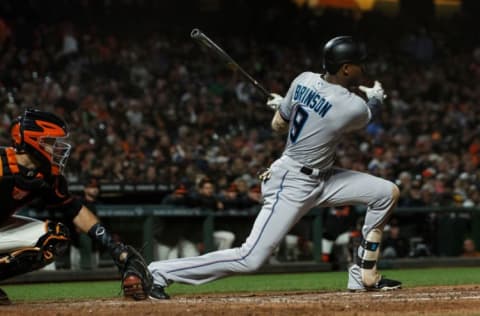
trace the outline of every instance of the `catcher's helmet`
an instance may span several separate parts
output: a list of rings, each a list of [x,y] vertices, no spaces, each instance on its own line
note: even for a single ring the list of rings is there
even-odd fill
[[[356,41],[350,36],[339,36],[328,41],[325,45],[323,51],[323,66],[326,71],[331,74],[335,74],[340,69],[341,65],[348,63],[356,64],[360,64],[366,61],[367,55],[365,44]]]
[[[55,114],[30,108],[27,108],[24,113],[13,121],[10,129],[10,133],[13,145],[17,152],[30,154],[40,165],[40,169],[45,172],[53,174],[59,174],[63,171],[71,149],[71,145],[63,141],[69,134],[67,124]]]

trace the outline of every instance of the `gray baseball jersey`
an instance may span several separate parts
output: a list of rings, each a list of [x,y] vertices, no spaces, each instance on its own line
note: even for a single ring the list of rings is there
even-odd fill
[[[365,126],[370,119],[371,115],[370,109],[362,99],[341,86],[328,83],[318,73],[304,72],[293,81],[280,107],[280,113],[285,120],[290,121],[290,128],[284,154],[296,161],[313,168],[326,169],[333,165],[337,145],[340,141],[342,134]]]
[[[285,120],[290,122],[287,143],[283,155],[270,166],[271,178],[262,182],[263,206],[256,219],[250,234],[244,244],[240,247],[212,252],[198,257],[194,257],[152,262],[149,266],[156,285],[165,287],[172,282],[195,284],[202,284],[234,273],[251,272],[259,268],[281,241],[295,223],[313,207],[360,204],[368,206],[362,233],[365,237],[372,230],[381,230],[395,202],[395,185],[389,181],[364,173],[333,167],[336,146],[343,134],[362,127],[369,121],[371,114],[367,105],[362,99],[340,86],[326,82],[319,74],[307,72],[298,76],[292,83],[279,109],[280,114]],[[355,269],[350,269],[348,287],[352,289],[361,289],[363,285],[362,269],[355,264]],[[368,259],[375,264],[377,253],[370,251]]]

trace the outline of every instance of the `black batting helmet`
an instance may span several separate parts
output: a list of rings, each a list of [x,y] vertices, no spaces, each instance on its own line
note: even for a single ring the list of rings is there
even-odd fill
[[[339,36],[328,41],[325,45],[323,51],[323,66],[326,71],[331,74],[335,74],[340,69],[341,65],[348,63],[359,64],[364,63],[368,55],[364,44],[356,41],[350,36]]]

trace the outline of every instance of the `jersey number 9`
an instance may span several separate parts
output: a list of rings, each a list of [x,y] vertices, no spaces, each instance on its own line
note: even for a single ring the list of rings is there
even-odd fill
[[[305,110],[299,105],[298,104],[296,111],[295,115],[294,115],[289,135],[292,143],[295,143],[299,136],[304,126],[304,125],[308,118],[308,112]]]

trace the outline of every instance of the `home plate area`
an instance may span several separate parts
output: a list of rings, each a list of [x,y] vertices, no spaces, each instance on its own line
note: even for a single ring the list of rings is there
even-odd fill
[[[170,300],[157,301],[153,300],[137,301],[132,301],[121,298],[114,299],[23,303],[18,301],[12,305],[2,307],[2,315],[116,315],[233,315],[237,316],[244,315],[377,315],[477,315],[480,310],[480,286],[474,285],[464,285],[460,286],[442,286],[409,288],[388,292],[367,292],[361,293],[339,292],[275,292],[214,294],[179,296],[175,296]]]

